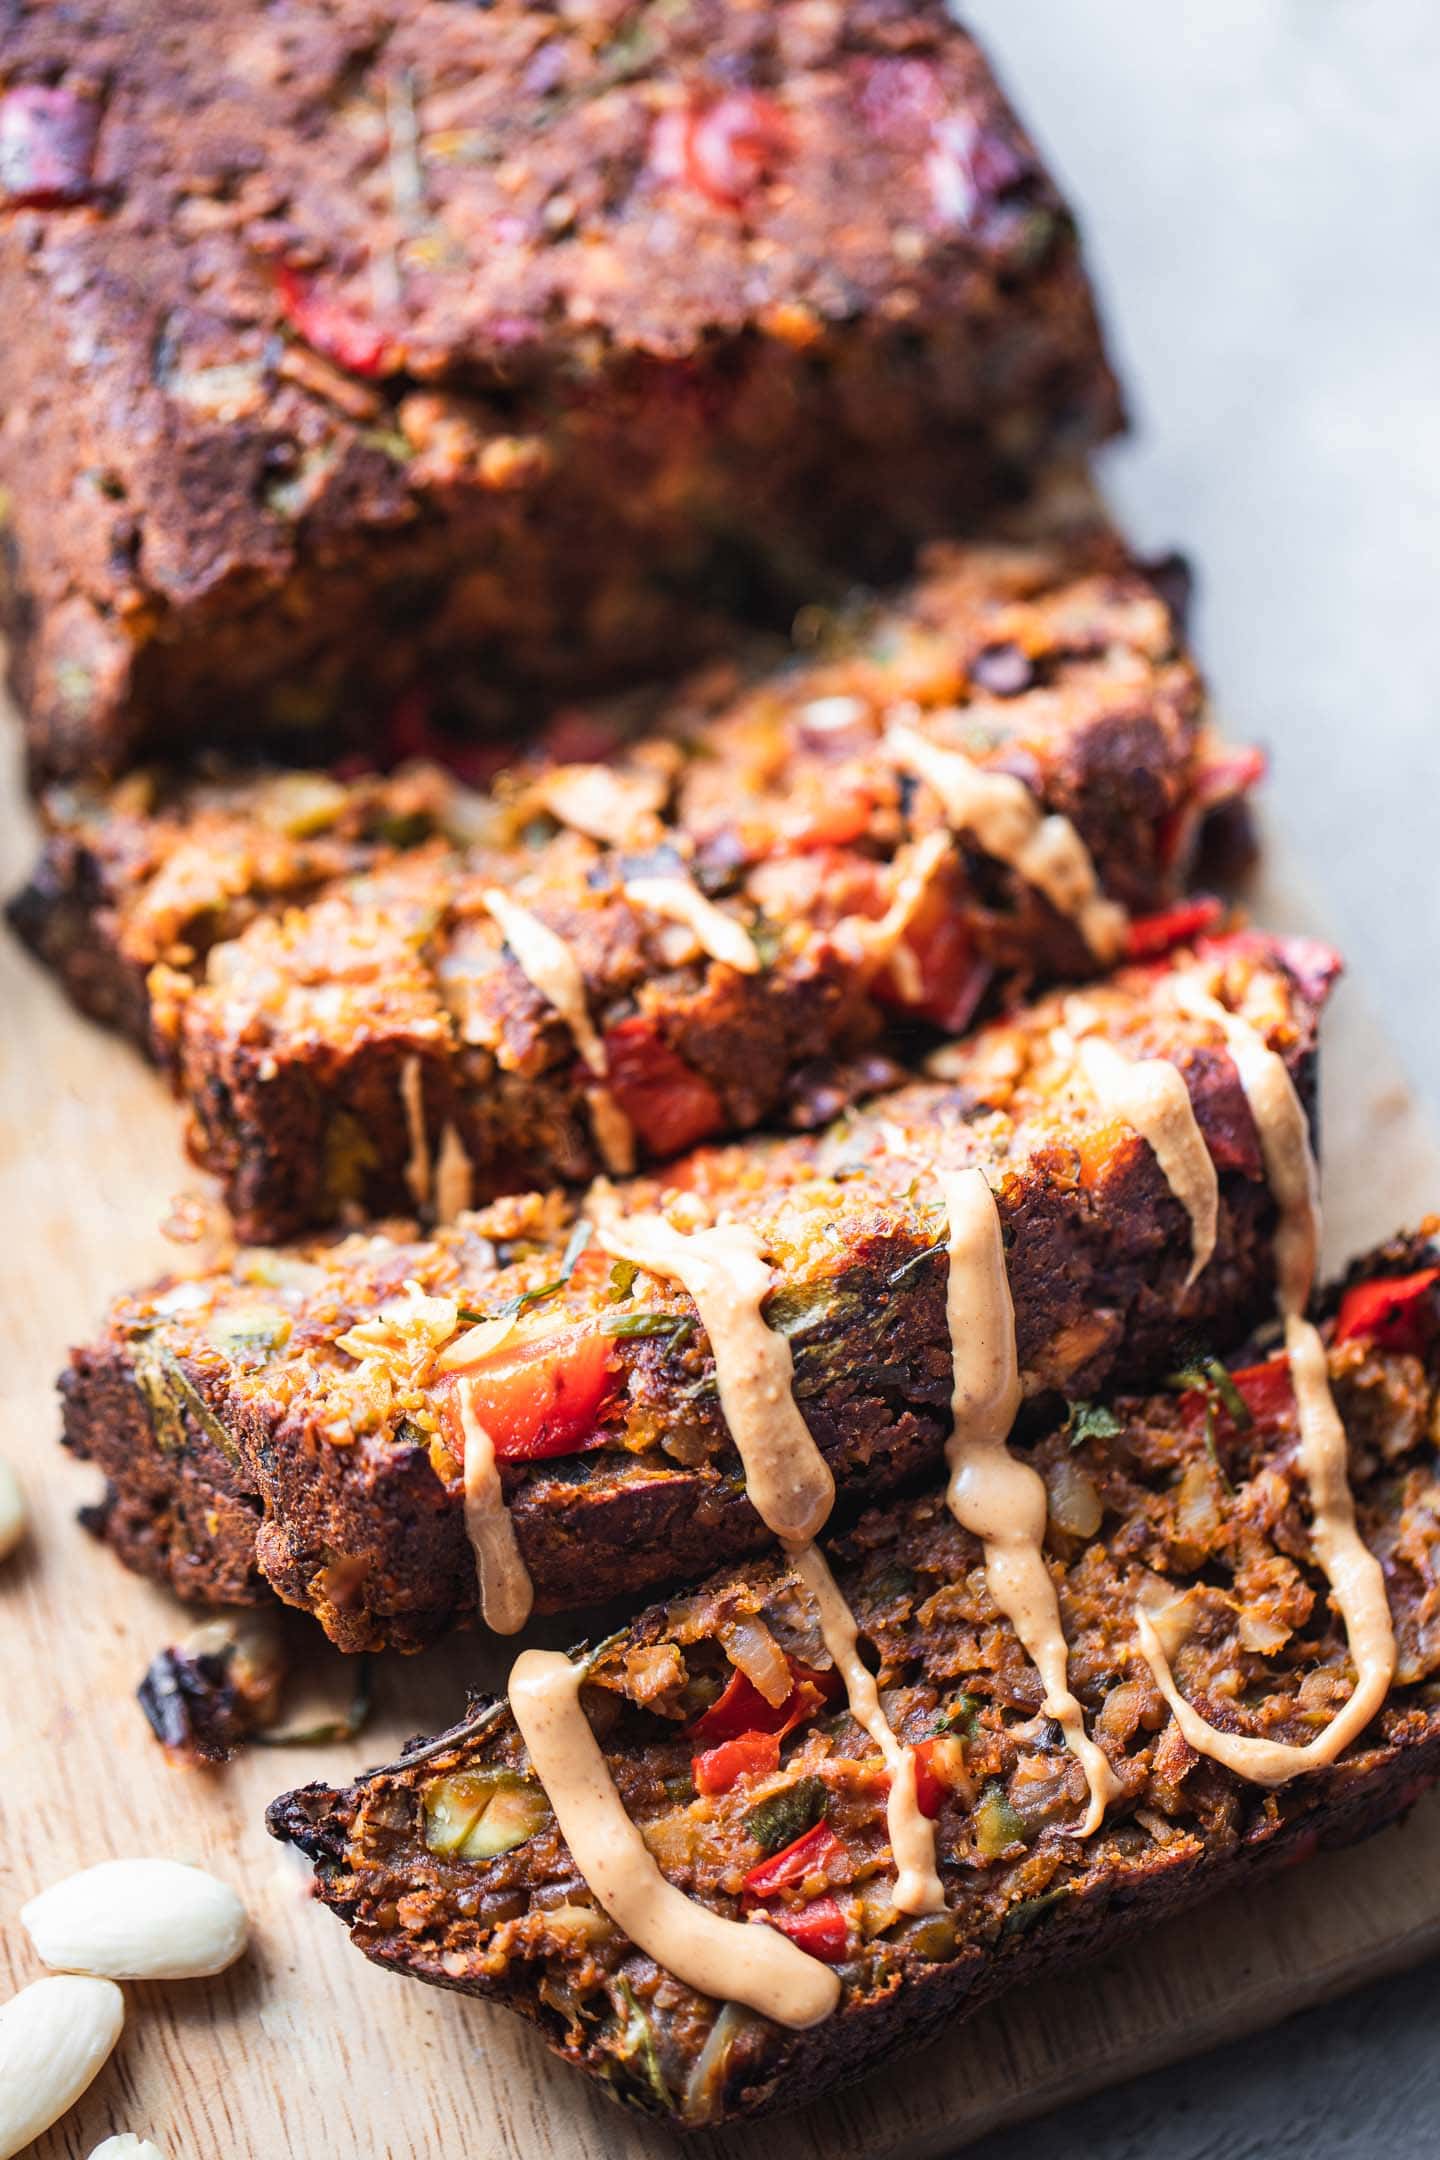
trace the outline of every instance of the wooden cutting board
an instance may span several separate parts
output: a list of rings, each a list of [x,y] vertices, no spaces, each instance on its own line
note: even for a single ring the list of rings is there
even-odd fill
[[[351,1949],[339,1924],[309,1903],[305,1868],[265,1836],[261,1811],[274,1792],[318,1775],[337,1779],[459,1713],[466,1684],[494,1685],[505,1663],[463,1639],[419,1659],[381,1661],[376,1715],[359,1743],[252,1755],[216,1774],[172,1771],[147,1733],[133,1691],[153,1651],[193,1625],[166,1597],[128,1575],[74,1523],[95,1474],[59,1454],[53,1381],[68,1344],[92,1332],[111,1293],[177,1261],[157,1230],[172,1195],[200,1183],[181,1157],[177,1109],[136,1055],[77,1018],[7,938],[0,940],[0,1297],[6,1331],[0,1447],[23,1478],[34,1521],[30,1542],[0,1573],[0,1995],[40,1974],[15,1913],[40,1886],[102,1857],[165,1853],[207,1864],[238,1887],[254,1919],[254,1949],[233,1972],[209,1982],[133,1988],[121,2047],[81,2105],[32,2149],[45,2160],[82,2160],[104,2136],[123,2128],[151,2134],[170,2160],[535,2160],[631,2160],[676,2148],[671,2136],[619,2112],[503,2013],[381,1973]],[[1272,2020],[1440,1947],[1440,1799],[1367,1847],[1319,1861],[1243,1898],[1221,1899],[1068,1981],[1010,1999],[912,2060],[829,2103],[754,2130],[702,2135],[688,2149],[743,2160],[808,2160],[841,2151],[890,2160],[949,2152],[985,2130]],[[1342,992],[1329,1028],[1324,1087],[1331,1259],[1440,1205],[1440,1146],[1403,1088],[1382,1035],[1354,989]],[[13,780],[0,803],[0,864],[6,891],[19,882],[33,841]],[[1282,871],[1255,905],[1277,927],[1309,919],[1293,878]]]

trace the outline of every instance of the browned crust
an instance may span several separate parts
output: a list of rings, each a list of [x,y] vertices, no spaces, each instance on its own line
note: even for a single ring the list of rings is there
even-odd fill
[[[1187,1748],[1134,1649],[1129,1613],[1149,1570],[1195,1592],[1208,1612],[1184,1655],[1183,1688],[1213,1719],[1281,1737],[1309,1736],[1320,1701],[1333,1710],[1354,1682],[1343,1635],[1311,1553],[1292,1408],[1245,1431],[1220,1414],[1217,1428],[1175,1397],[1116,1401],[1112,1433],[1043,1436],[1031,1456],[1052,1491],[1047,1545],[1071,1644],[1071,1678],[1122,1788],[1092,1840],[1075,1836],[1086,1793],[1072,1766],[1060,1812],[987,1856],[973,1806],[980,1788],[1016,1793],[1038,1766],[1033,1716],[1040,1685],[980,1583],[976,1549],[933,1494],[867,1517],[829,1553],[905,1737],[917,1741],[957,1699],[966,1704],[968,1792],[951,1788],[936,1828],[954,1941],[943,1954],[919,1924],[848,1939],[840,2011],[806,2033],[752,2019],[702,2113],[686,2115],[681,2098],[715,2008],[660,1971],[613,1928],[587,1944],[549,1924],[544,1907],[588,1897],[552,1818],[509,1855],[481,1864],[427,1850],[419,1794],[430,1779],[482,1767],[528,1768],[505,1705],[476,1703],[462,1724],[342,1790],[316,1784],[273,1803],[270,1828],[312,1856],[319,1893],[375,1961],[433,1983],[495,1998],[536,2024],[557,2054],[606,2081],[620,2097],[687,2127],[801,2104],[940,2031],[1007,1989],[1109,1950],[1136,1928],[1392,1821],[1440,1774],[1439,1639],[1434,1614],[1435,1396],[1440,1330],[1431,1293],[1422,1355],[1353,1340],[1329,1350],[1362,1533],[1384,1567],[1399,1650],[1399,1676],[1385,1709],[1342,1762],[1267,1793]],[[735,1916],[739,1881],[758,1856],[744,1795],[710,1799],[671,1791],[700,1740],[685,1737],[695,1688],[728,1618],[761,1617],[774,1631],[800,1627],[784,1564],[770,1561],[649,1610],[596,1651],[586,1701],[628,1809],[643,1821],[668,1874],[702,1902]],[[882,1787],[860,1791],[851,1765],[867,1748],[856,1727],[822,1716],[789,1742],[787,1772],[822,1778],[829,1818],[849,1857],[832,1880],[840,1897],[890,1867]],[[615,2019],[620,1980],[647,2015],[670,2097],[665,2107]],[[1058,1494],[1078,1469],[1104,1506],[1090,1539],[1064,1531]],[[1434,1265],[1435,1247],[1423,1238],[1402,1239],[1355,1267],[1360,1276]],[[679,1646],[685,1688],[656,1697],[649,1679],[659,1645]],[[1262,1652],[1243,1629],[1284,1620]],[[695,1826],[684,1839],[666,1833],[674,1815]]]
[[[898,773],[881,743],[886,716],[904,704],[935,739],[1028,786],[1044,811],[1070,817],[1088,846],[1103,891],[1136,917],[1177,900],[1207,805],[1247,767],[1218,746],[1205,720],[1203,690],[1164,597],[1103,526],[1091,523],[1035,544],[935,548],[913,584],[829,624],[821,657],[709,668],[676,691],[575,712],[477,797],[425,766],[339,784],[323,775],[135,776],[111,791],[52,790],[50,842],[11,919],[89,1010],[116,1016],[175,1064],[197,1158],[220,1177],[242,1236],[270,1243],[327,1221],[410,1209],[414,1134],[406,1071],[414,1062],[429,1149],[451,1128],[469,1164],[472,1198],[590,1176],[600,1167],[575,1040],[504,947],[482,896],[498,884],[561,933],[574,953],[644,1159],[661,1159],[697,1138],[784,1118],[808,1124],[890,1077],[886,1031],[934,1021],[950,1032],[1047,980],[1080,978],[1097,964],[1072,921],[963,835],[932,874],[910,942],[923,994],[867,962],[863,933],[888,906],[916,843],[939,835],[937,801]],[[623,894],[624,878],[677,865],[676,854],[725,911],[763,940],[764,967],[753,975],[715,964]],[[647,824],[593,840],[556,827],[545,786],[597,778],[558,759],[582,736],[613,749],[613,788],[657,805]]]
[[[445,1447],[444,1389],[424,1389],[347,1446],[324,1438],[324,1417],[356,1416],[332,1341],[410,1278],[463,1286],[464,1301],[486,1311],[552,1272],[570,1212],[512,1201],[423,1243],[383,1238],[300,1249],[301,1263],[320,1277],[301,1297],[291,1344],[275,1367],[238,1371],[204,1333],[255,1293],[223,1276],[195,1289],[202,1311],[167,1317],[153,1295],[120,1302],[105,1337],[76,1355],[63,1379],[66,1443],[105,1470],[119,1515],[104,1527],[127,1559],[201,1599],[253,1566],[287,1601],[312,1611],[342,1648],[417,1647],[476,1607],[456,1471],[437,1476],[435,1446]],[[937,1459],[947,1426],[950,1383],[942,1225],[928,1182],[947,1158],[996,1162],[978,1090],[1008,1032],[993,1029],[957,1052],[954,1078],[903,1089],[824,1136],[702,1152],[678,1170],[679,1182],[758,1211],[779,1269],[769,1316],[791,1336],[802,1410],[852,1506],[891,1489]],[[1214,1346],[1235,1340],[1270,1287],[1273,1216],[1252,1124],[1227,1053],[1166,1012],[1145,973],[1109,992],[1115,1036],[1176,1056],[1221,1175],[1220,1239],[1212,1263],[1188,1290],[1185,1223],[1144,1142],[1070,1107],[1057,1116],[1034,1103],[1005,1142],[999,1189],[1023,1368],[1032,1392],[1088,1396],[1108,1382],[1139,1381],[1172,1364],[1178,1335]],[[713,1394],[709,1349],[699,1329],[680,1340],[618,1338],[599,1451],[505,1467],[507,1496],[541,1607],[561,1608],[658,1584],[762,1543]],[[1309,1100],[1321,976],[1304,990],[1266,940],[1220,946],[1232,993],[1280,997],[1289,1014],[1274,1036]],[[199,1399],[235,1451],[224,1482],[256,1512],[215,1542],[185,1505],[187,1469],[208,1480],[218,1469],[213,1437],[196,1430]],[[135,1366],[159,1347],[178,1364],[191,1393],[162,1417],[142,1410]],[[609,1313],[603,1263],[548,1304],[557,1331]],[[486,1225],[537,1241],[534,1258],[497,1269]],[[158,1497],[148,1542],[129,1529],[134,1491]],[[1022,1038],[1045,1043],[1059,1007],[1042,1006],[1020,1024]],[[823,1245],[811,1247],[816,1204],[834,1217]],[[630,1204],[650,1205],[664,1187],[639,1182]],[[679,1292],[659,1302],[680,1319],[694,1310]],[[758,1158],[772,1184],[746,1190]],[[840,1184],[809,1184],[838,1161]],[[902,1200],[913,1162],[918,1198]]]
[[[916,542],[1016,489],[1049,452],[1081,450],[1119,425],[1119,407],[1069,218],[976,48],[937,0],[869,0],[841,11],[623,4],[573,20],[529,8],[304,0],[277,27],[238,0],[211,0],[178,23],[158,3],[11,9],[0,42],[7,92],[53,84],[98,111],[94,156],[78,202],[0,209],[0,293],[14,322],[0,478],[11,496],[4,546],[13,678],[42,770],[120,769],[139,750],[224,733],[296,743],[376,729],[415,677],[441,686],[468,725],[492,725],[518,685],[575,688],[674,663],[712,637],[720,609],[759,599],[782,614],[826,566],[888,575]],[[739,97],[783,106],[788,148],[737,203],[665,177],[655,138],[664,107],[679,121]],[[395,226],[393,139],[414,117],[421,202]],[[615,473],[624,472],[623,546],[616,547]]]

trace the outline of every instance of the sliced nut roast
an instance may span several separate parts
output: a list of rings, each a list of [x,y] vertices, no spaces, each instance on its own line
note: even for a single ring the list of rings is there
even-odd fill
[[[245,1949],[249,1926],[243,1906],[230,1888],[203,1870],[165,1859],[127,1859],[101,1863],[67,1878],[27,1902],[19,1915],[41,1959],[60,1970],[103,1975],[111,1979],[171,1979],[210,1976],[230,1966]]]
[[[153,2142],[133,2133],[125,2132],[109,2137],[89,2155],[89,2160],[164,2160],[164,2156]]]
[[[9,1556],[21,1542],[27,1528],[27,1512],[20,1484],[9,1464],[0,1458],[0,1561]]]
[[[124,1997],[111,1980],[65,1975],[37,1980],[0,2007],[0,2160],[10,2160],[70,2108],[86,2090],[107,2059],[119,2037],[124,2017]]]

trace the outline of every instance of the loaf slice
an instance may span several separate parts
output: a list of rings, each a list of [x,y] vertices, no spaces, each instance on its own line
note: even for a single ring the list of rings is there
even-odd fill
[[[1424,1237],[1399,1241],[1359,1265],[1327,1337],[1330,1384],[1344,1422],[1359,1531],[1382,1567],[1399,1655],[1385,1707],[1335,1764],[1270,1790],[1237,1777],[1184,1740],[1137,1649],[1132,1616],[1148,1586],[1183,1598],[1190,1632],[1176,1668],[1185,1697],[1224,1729],[1304,1744],[1323,1729],[1354,1685],[1347,1644],[1314,1555],[1287,1363],[1268,1332],[1226,1374],[1179,1376],[1166,1393],[1082,1407],[1028,1450],[1048,1489],[1046,1553],[1070,1647],[1070,1681],[1119,1785],[1098,1830],[1082,1838],[1086,1782],[1041,1711],[1041,1680],[989,1596],[980,1550],[934,1492],[867,1514],[850,1533],[824,1540],[897,1734],[922,1753],[947,1909],[908,1919],[897,1910],[882,1761],[843,1705],[806,1590],[785,1561],[757,1560],[658,1606],[588,1653],[582,1701],[625,1805],[666,1878],[703,1906],[732,1919],[764,1915],[839,1974],[840,2007],[803,2032],[693,1991],[641,1953],[596,1904],[549,1810],[505,1702],[475,1701],[461,1724],[341,1790],[315,1784],[273,1803],[269,1826],[312,1858],[317,1892],[368,1956],[389,1969],[506,2004],[533,2022],[554,2052],[600,2079],[621,2099],[684,2129],[802,2103],[944,2029],[1008,1988],[1106,1951],[1134,1928],[1374,1830],[1401,1813],[1440,1772],[1440,1613],[1435,1592],[1440,1400],[1440,1250]],[[768,1647],[791,1666],[793,1702],[772,1713],[740,1670]],[[745,1687],[752,1715],[780,1747],[721,1741]],[[810,1861],[758,1876],[778,1841],[810,1825]]]
[[[1071,220],[973,41],[938,0],[859,0],[846,8],[627,0],[578,11],[442,0],[305,0],[259,13],[245,0],[204,0],[179,14],[152,0],[89,0],[79,7],[7,9],[0,31],[0,301],[12,325],[0,459],[10,659],[37,771],[112,773],[167,746],[265,739],[303,757],[338,734],[372,739],[417,686],[461,728],[491,728],[517,688],[575,688],[674,664],[737,606],[783,615],[833,574],[891,574],[915,543],[1016,492],[1042,460],[1104,439],[1121,418]]]
[[[472,1377],[538,1607],[569,1608],[678,1579],[765,1544],[717,1397],[712,1352],[690,1297],[669,1282],[611,1261],[594,1238],[575,1256],[576,1201],[534,1194],[504,1199],[423,1239],[401,1226],[283,1250],[243,1250],[223,1269],[118,1300],[98,1340],[75,1353],[62,1382],[67,1445],[104,1469],[110,1492],[93,1521],[124,1560],[199,1602],[241,1602],[275,1592],[314,1614],[341,1648],[416,1647],[476,1612],[475,1569],[464,1523],[455,1374],[438,1362],[462,1330],[525,1307]],[[1305,1103],[1313,1103],[1315,1030],[1336,962],[1314,945],[1241,935],[1085,989],[1084,1024],[1128,1058],[1168,1058],[1181,1072],[1220,1185],[1215,1254],[1192,1283],[1190,1227],[1147,1142],[1090,1094],[1061,1028],[1077,1016],[1060,993],[990,1025],[943,1055],[944,1077],[917,1078],[817,1133],[694,1151],[663,1176],[619,1186],[626,1213],[662,1207],[681,1228],[725,1218],[752,1227],[775,1274],[764,1317],[790,1341],[800,1408],[850,1511],[936,1464],[950,1423],[942,1173],[976,1164],[993,1185],[1004,1226],[1024,1388],[1032,1403],[1150,1379],[1173,1363],[1180,1338],[1211,1348],[1237,1340],[1273,1287],[1273,1208],[1252,1115],[1220,1027],[1176,1008],[1177,980],[1209,984],[1282,1055]]]
[[[1157,949],[1197,919],[1182,899],[1201,821],[1255,777],[1259,759],[1218,745],[1168,600],[1107,529],[1090,521],[1031,545],[936,548],[910,588],[810,630],[823,643],[778,665],[719,663],[678,691],[573,712],[481,796],[424,769],[342,783],[318,774],[239,775],[229,782],[139,776],[106,793],[55,792],[47,851],[11,918],[89,1008],[120,1016],[174,1064],[198,1159],[219,1175],[243,1236],[272,1241],[339,1218],[485,1200],[500,1191],[582,1179],[603,1166],[590,1068],[572,1020],[528,974],[489,898],[497,888],[566,941],[605,1067],[604,1090],[641,1162],[777,1117],[813,1124],[886,1075],[891,1029],[923,1023],[952,1033],[1046,979],[1075,979],[1128,950]],[[977,811],[949,809],[916,761],[928,744],[963,753],[982,788],[1012,789],[1023,812],[1069,820],[1106,903],[1100,936],[1053,883],[1043,891]],[[654,903],[680,874],[713,911],[700,933]],[[442,1194],[434,1160],[444,1144],[452,1174]]]

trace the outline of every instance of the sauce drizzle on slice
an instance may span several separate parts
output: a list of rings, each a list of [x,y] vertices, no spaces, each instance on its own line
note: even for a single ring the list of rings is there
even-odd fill
[[[1213,1256],[1217,1237],[1219,1186],[1216,1169],[1199,1127],[1188,1088],[1178,1068],[1166,1058],[1128,1060],[1109,1043],[1097,1037],[1082,1037],[1075,1046],[1080,1068],[1101,1107],[1131,1126],[1150,1146],[1171,1192],[1186,1212],[1191,1224],[1192,1258],[1184,1287],[1192,1285]]]
[[[945,1893],[936,1871],[934,1825],[920,1812],[916,1795],[914,1750],[901,1744],[885,1716],[874,1679],[858,1653],[856,1622],[820,1550],[812,1543],[790,1549],[791,1563],[818,1606],[822,1636],[845,1685],[851,1713],[880,1749],[891,1776],[886,1821],[898,1870],[893,1904],[908,1915],[945,1911]]]
[[[568,943],[529,910],[498,888],[485,888],[481,897],[519,968],[536,991],[555,1009],[570,1031],[583,1062],[598,1083],[587,1091],[596,1140],[607,1169],[620,1175],[634,1167],[634,1138],[629,1123],[604,1082],[609,1070],[604,1044],[590,1016],[582,970]]]
[[[1253,1782],[1273,1786],[1332,1761],[1371,1720],[1388,1694],[1398,1655],[1382,1569],[1356,1530],[1345,1430],[1332,1396],[1323,1341],[1304,1314],[1314,1283],[1319,1245],[1318,1177],[1305,1114],[1284,1061],[1249,1023],[1182,976],[1173,991],[1183,1011],[1212,1020],[1223,1030],[1257,1127],[1268,1181],[1280,1214],[1275,1239],[1278,1297],[1300,1426],[1299,1461],[1311,1499],[1313,1549],[1342,1614],[1357,1681],[1346,1705],[1316,1738],[1302,1746],[1218,1731],[1180,1696],[1160,1630],[1168,1608],[1136,1611],[1136,1627],[1142,1653],[1188,1744]]]
[[[904,721],[892,721],[885,740],[897,762],[929,785],[941,801],[948,824],[955,830],[971,832],[986,853],[1009,865],[1026,882],[1042,893],[1059,913],[1074,921],[1094,956],[1105,963],[1120,956],[1128,926],[1124,910],[1103,895],[1089,851],[1072,822],[1060,814],[1047,815],[1025,784],[1010,774],[985,770],[962,752],[937,743]]]
[[[423,1213],[428,1206],[431,1194],[431,1171],[425,1113],[421,1059],[411,1054],[401,1065],[399,1088],[407,1124],[408,1152],[404,1173],[406,1182],[417,1209]]]
[[[827,1519],[834,1501],[834,1480],[799,1411],[793,1396],[793,1361],[788,1341],[766,1325],[760,1308],[772,1285],[772,1269],[762,1260],[754,1233],[742,1225],[723,1224],[689,1233],[680,1232],[658,1214],[621,1215],[609,1195],[600,1194],[592,1210],[598,1242],[614,1256],[678,1282],[693,1299],[711,1345],[722,1409],[744,1468],[748,1496],[771,1533],[791,1544],[810,1540]]]
[[[1183,976],[1177,976],[1172,987],[1176,1003],[1193,1017],[1209,1019],[1222,1029],[1257,1128],[1267,1180],[1280,1214],[1275,1243],[1278,1304],[1282,1315],[1301,1312],[1309,1301],[1317,1272],[1320,1237],[1319,1180],[1306,1115],[1283,1058],[1269,1047],[1256,1028]]]
[[[836,930],[836,942],[849,950],[868,980],[889,963],[901,996],[908,1003],[918,1003],[923,989],[920,965],[906,938],[936,874],[953,852],[953,839],[948,830],[932,832],[896,855],[892,868],[893,894],[884,914],[878,918],[844,917]]]
[[[473,1165],[454,1122],[446,1121],[434,1166],[435,1220],[441,1224],[449,1224],[470,1207],[473,1193]]]
[[[1304,1746],[1220,1731],[1208,1723],[1179,1693],[1155,1620],[1164,1625],[1165,1607],[1153,1617],[1141,1606],[1135,1618],[1143,1653],[1187,1743],[1238,1774],[1260,1785],[1275,1786],[1335,1760],[1346,1745],[1363,1731],[1385,1701],[1395,1672],[1396,1646],[1381,1566],[1357,1533],[1348,1476],[1346,1435],[1331,1394],[1324,1345],[1312,1324],[1294,1313],[1286,1318],[1286,1345],[1301,1424],[1299,1458],[1313,1508],[1312,1543],[1343,1618],[1357,1677],[1354,1692],[1325,1729]]]
[[[745,974],[760,971],[760,956],[748,931],[739,921],[712,902],[688,876],[677,874],[638,877],[626,881],[622,891],[635,906],[689,928],[704,951],[713,959]]]
[[[728,1920],[693,1900],[667,1881],[623,1805],[579,1697],[585,1669],[557,1652],[528,1650],[519,1657],[509,1679],[509,1696],[516,1723],[580,1873],[610,1917],[639,1947],[686,1984],[704,1995],[738,2001],[792,2029],[809,2028],[831,2015],[840,2001],[839,1975],[770,1926]]]
[[[492,1437],[475,1412],[474,1382],[464,1376],[457,1382],[456,1397],[464,1440],[464,1512],[466,1529],[475,1554],[482,1615],[487,1626],[500,1635],[517,1633],[529,1617],[533,1602],[533,1587],[516,1541],[513,1523],[504,1498]]]
[[[823,1638],[844,1683],[852,1712],[882,1752],[892,1778],[886,1816],[897,1867],[896,1906],[915,1914],[944,1910],[944,1893],[935,1869],[933,1827],[917,1807],[914,1753],[899,1742],[883,1712],[873,1677],[859,1656],[855,1620],[823,1556],[812,1541],[833,1506],[835,1484],[793,1400],[793,1362],[788,1342],[766,1326],[760,1306],[771,1285],[771,1269],[761,1260],[753,1233],[738,1225],[721,1225],[686,1235],[655,1215],[621,1218],[602,1210],[596,1236],[610,1253],[680,1282],[694,1300],[711,1343],[722,1407],[746,1473],[747,1493],[767,1527],[784,1541],[797,1574],[816,1601]]]
[[[1085,1772],[1091,1800],[1080,1835],[1092,1835],[1119,1789],[1105,1754],[1085,1732],[1082,1709],[1068,1685],[1068,1651],[1061,1624],[1056,1590],[1042,1552],[1048,1500],[1043,1478],[1005,1445],[1021,1401],[1014,1322],[998,1208],[983,1172],[973,1169],[947,1175],[942,1182],[950,1228],[947,1309],[954,1359],[953,1428],[947,1447],[949,1507],[962,1527],[982,1541],[988,1589],[1038,1671],[1045,1686],[1044,1714],[1056,1721]]]

